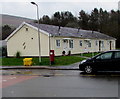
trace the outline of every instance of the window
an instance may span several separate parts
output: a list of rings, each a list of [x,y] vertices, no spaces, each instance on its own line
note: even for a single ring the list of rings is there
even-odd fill
[[[82,47],[82,41],[81,40],[79,41],[80,47]]]
[[[91,41],[87,40],[85,40],[86,45],[89,47],[91,47]]]
[[[60,47],[60,40],[56,40],[56,46],[59,47]]]
[[[104,48],[104,41],[101,41],[101,47]]]
[[[115,52],[115,57],[116,59],[120,58],[120,52]]]
[[[91,43],[92,42],[88,41],[88,47],[91,47]]]
[[[96,59],[111,59],[112,57],[112,52],[108,52],[110,53],[105,53],[97,57]]]
[[[25,45],[23,49],[27,48],[26,47]]]
[[[25,42],[21,45],[23,45],[23,49],[27,48],[26,47],[26,43]]]
[[[28,28],[26,28],[26,31],[28,31]]]
[[[110,41],[107,41],[107,45],[110,45]]]
[[[73,40],[69,40],[69,48],[73,48]]]
[[[98,41],[96,39],[96,46],[98,46]]]
[[[25,43],[25,41],[23,44],[24,47]]]

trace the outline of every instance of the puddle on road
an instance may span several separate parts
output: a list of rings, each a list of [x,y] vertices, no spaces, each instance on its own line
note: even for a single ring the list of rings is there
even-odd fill
[[[48,70],[35,70],[31,69],[33,70],[27,69],[23,69],[21,70],[4,70],[2,71],[2,75],[29,75],[40,76],[47,77],[51,77],[55,75],[55,71],[51,70],[52,71]]]
[[[32,74],[32,71],[24,71],[26,72],[22,72],[21,74]]]
[[[28,74],[32,74],[32,71],[30,70],[3,70],[2,73],[2,75],[17,75]]]
[[[69,71],[55,70],[44,70],[30,69],[20,69],[22,70],[18,69],[15,69],[11,70],[4,70],[2,71],[2,75],[22,75],[37,76],[48,77],[59,76],[63,76],[74,77],[78,77],[93,78],[101,78],[99,77],[104,78],[110,78],[108,77],[113,78],[119,78],[120,80],[120,73],[104,73],[90,74],[90,75],[83,73],[85,72],[75,71]]]
[[[84,72],[80,72],[80,76],[91,76],[104,77],[120,77],[120,72],[99,72],[91,74],[87,74]]]
[[[43,75],[43,77],[52,77],[54,75]]]

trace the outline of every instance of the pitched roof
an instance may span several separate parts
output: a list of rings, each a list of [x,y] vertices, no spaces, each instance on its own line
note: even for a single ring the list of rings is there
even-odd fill
[[[88,39],[107,39],[107,40],[111,39],[109,40],[114,39],[114,40],[116,39],[112,37],[96,31],[93,32],[89,30],[84,30],[80,29],[78,32],[78,29],[74,28],[65,27],[61,27],[59,31],[59,26],[48,25],[44,24],[30,23],[28,24],[31,24],[33,26],[38,28],[38,27],[42,30],[47,31],[45,32],[49,33],[54,36],[58,36],[69,37],[76,37]]]
[[[59,31],[59,26],[49,25],[44,24],[30,23],[23,22],[14,32],[13,30],[13,34],[12,32],[10,36],[7,36],[9,37],[5,40],[7,41],[18,31],[24,26],[22,25],[27,25],[37,30],[39,28],[41,32],[49,36],[50,33],[50,36],[57,36],[61,37],[59,36],[64,37],[76,37],[86,39],[101,39],[112,40],[116,40],[116,39],[112,37],[96,31],[93,32],[89,30],[84,30],[80,29],[78,32],[78,29],[74,28],[65,27],[61,27]]]

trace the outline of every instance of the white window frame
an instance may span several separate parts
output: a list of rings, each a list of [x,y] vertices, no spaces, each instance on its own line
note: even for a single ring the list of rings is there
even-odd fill
[[[98,45],[98,41],[96,39],[95,44],[97,47]]]
[[[101,41],[101,47],[104,48],[104,41]]]
[[[91,42],[92,41],[88,41],[88,46],[90,49],[92,45]]]
[[[79,42],[79,46],[82,47],[83,45],[83,41],[81,39]]]
[[[107,41],[107,45],[110,45],[110,41]]]
[[[69,40],[69,48],[73,49],[74,47],[74,41],[73,40]]]
[[[87,47],[91,48],[92,46],[92,44],[90,40],[85,40],[85,42],[87,46]]]
[[[56,40],[56,47],[59,48],[60,48],[61,44],[61,41],[60,40]]]

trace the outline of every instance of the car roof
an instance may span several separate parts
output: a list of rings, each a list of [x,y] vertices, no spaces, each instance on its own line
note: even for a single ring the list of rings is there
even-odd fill
[[[107,51],[105,52],[116,52],[120,51],[118,48],[117,50],[113,50]]]
[[[118,52],[119,51],[120,53],[120,50],[118,49],[114,50],[112,50],[100,53],[92,57],[93,58],[94,58],[104,53],[111,52]]]

